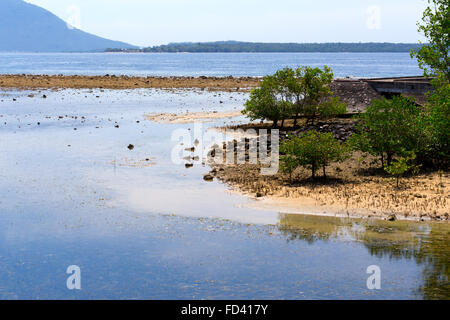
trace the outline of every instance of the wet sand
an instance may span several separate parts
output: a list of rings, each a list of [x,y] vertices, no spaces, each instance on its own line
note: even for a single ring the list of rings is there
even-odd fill
[[[147,120],[158,123],[173,124],[184,124],[196,122],[201,122],[210,121],[216,119],[221,119],[237,117],[243,114],[239,111],[213,111],[209,112],[199,112],[178,114],[174,113],[164,113],[144,115]]]
[[[181,89],[196,88],[209,90],[232,91],[248,91],[258,85],[260,79],[255,77],[207,77],[203,76],[199,77],[137,77],[108,75],[102,76],[61,76],[39,75],[0,75],[0,88],[33,89],[47,89],[51,88],[64,89],[88,89],[92,88],[109,89],[130,89],[145,88],[168,89]]]
[[[449,221],[450,204],[449,191],[450,178],[448,173],[440,174],[436,172],[419,174],[418,176],[405,177],[400,180],[400,189],[396,188],[394,179],[380,172],[372,173],[367,164],[371,161],[366,159],[365,164],[360,164],[358,160],[360,155],[356,155],[351,159],[342,164],[336,164],[328,167],[328,180],[319,179],[313,181],[309,178],[310,172],[303,169],[298,169],[296,179],[291,182],[288,175],[280,173],[274,176],[261,176],[258,165],[219,165],[212,170],[212,174],[219,180],[231,186],[234,191],[246,194],[258,201],[250,203],[249,207],[265,210],[275,209],[280,212],[304,214],[311,214],[342,217],[357,217],[402,220],[412,220],[423,221],[428,220]]]

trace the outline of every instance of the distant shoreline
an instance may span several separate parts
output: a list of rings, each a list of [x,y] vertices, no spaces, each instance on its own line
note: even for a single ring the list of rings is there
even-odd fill
[[[104,52],[148,53],[401,53],[399,52],[407,53],[413,50],[417,50],[423,45],[418,43],[342,43],[338,42],[334,43],[267,43],[249,42],[227,41],[220,41],[218,42],[202,42],[196,43],[192,42],[180,43],[172,43],[164,45],[135,49],[108,48]]]

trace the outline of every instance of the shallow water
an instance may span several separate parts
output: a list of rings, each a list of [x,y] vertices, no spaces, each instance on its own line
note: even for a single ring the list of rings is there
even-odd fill
[[[226,111],[240,108],[247,94],[185,91],[130,90],[126,91],[64,90],[56,92],[33,92],[33,99],[24,91],[0,92],[0,298],[5,299],[126,299],[392,299],[449,299],[449,230],[448,224],[403,222],[389,223],[377,221],[294,215],[249,209],[245,204],[255,200],[227,192],[227,187],[217,182],[206,183],[201,176],[210,169],[200,163],[189,169],[170,161],[171,150],[178,142],[171,141],[171,133],[178,128],[194,128],[193,124],[180,125],[158,124],[145,121],[142,115],[155,112],[173,112]],[[82,291],[71,291],[66,288],[66,270],[69,265],[78,265],[82,272]],[[367,290],[367,267],[371,265],[380,266],[382,273],[382,290]],[[134,161],[151,160],[147,167],[131,167],[126,160]],[[205,130],[210,126],[242,120],[238,118],[202,124]],[[136,146],[132,151],[126,149],[129,144]]]
[[[103,75],[107,74],[145,76],[151,75],[162,76],[263,76],[271,74],[284,67],[294,67],[301,65],[316,67],[330,66],[333,70],[336,77],[352,76],[357,77],[385,77],[421,75],[423,72],[419,69],[416,61],[411,58],[409,53],[196,53],[184,54],[162,53],[153,54],[147,53],[126,54],[110,53],[0,53],[0,74],[26,74]]]

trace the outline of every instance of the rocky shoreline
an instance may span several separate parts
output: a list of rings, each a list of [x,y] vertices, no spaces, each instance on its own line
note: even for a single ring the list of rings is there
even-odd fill
[[[195,88],[208,90],[227,91],[248,91],[259,84],[260,78],[250,77],[208,77],[204,76],[196,77],[156,77],[152,76],[146,77],[118,76],[108,74],[103,76],[87,76],[75,75],[71,76],[57,75],[0,75],[0,88],[31,89],[91,89],[95,88],[104,89],[135,89],[144,88],[167,89],[186,89]]]

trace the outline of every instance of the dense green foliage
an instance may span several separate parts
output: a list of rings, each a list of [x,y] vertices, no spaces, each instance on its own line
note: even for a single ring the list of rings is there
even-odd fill
[[[310,131],[300,137],[292,137],[288,140],[282,143],[280,147],[280,151],[283,155],[280,157],[282,170],[290,173],[292,179],[292,173],[297,167],[301,166],[311,170],[312,174],[312,178],[315,178],[316,172],[319,168],[322,168],[324,177],[326,177],[326,167],[330,165],[330,163],[343,161],[349,157],[349,150],[346,145],[335,139],[332,133],[319,133],[315,131]]]
[[[436,78],[433,82],[435,89],[434,93],[430,95],[425,109],[428,122],[427,130],[429,131],[431,140],[426,154],[428,158],[431,158],[437,161],[439,167],[445,167],[450,161],[450,143],[449,145],[450,137],[450,85],[444,78]]]
[[[289,118],[301,116],[307,117],[313,124],[316,119],[331,117],[342,113],[346,113],[346,105],[340,102],[339,98],[333,97],[329,86],[333,79],[333,74],[330,68],[326,66],[322,69],[318,68],[304,67],[299,67],[296,69],[286,68],[278,71],[273,75],[264,77],[260,87],[252,90],[249,100],[246,103],[243,112],[253,120],[257,119],[273,121],[275,128],[281,119],[281,126],[284,126],[284,120]]]
[[[433,161],[433,164],[443,168],[447,168],[450,161],[449,141],[450,137],[450,62],[449,54],[450,44],[450,2],[447,0],[428,0],[430,6],[423,12],[422,22],[418,22],[419,32],[423,33],[428,40],[429,44],[423,46],[419,49],[412,52],[412,56],[417,58],[419,65],[424,71],[425,76],[433,76],[432,84],[434,88],[434,92],[428,95],[428,100],[425,108],[423,111],[427,126],[422,129],[428,132],[430,139],[426,148],[422,148],[422,153],[418,155],[422,160]]]
[[[424,71],[426,75],[439,75],[445,77],[448,83],[450,80],[450,60],[449,56],[450,38],[450,2],[447,0],[428,0],[430,6],[423,12],[422,24],[418,23],[419,31],[423,33],[429,42],[429,43],[416,50],[412,50],[412,56],[417,58],[419,65]]]
[[[252,120],[258,119],[265,120],[265,119],[273,121],[274,127],[278,126],[278,121],[281,120],[283,125],[285,120],[292,112],[293,108],[292,97],[289,91],[289,80],[285,71],[281,70],[274,75],[264,77],[260,87],[251,91],[249,100],[245,104],[245,109],[241,112],[247,115]]]
[[[428,147],[429,137],[426,120],[420,106],[416,105],[412,99],[406,98],[399,96],[394,96],[393,99],[373,100],[372,103],[365,112],[358,115],[359,121],[356,128],[357,133],[351,139],[353,146],[357,149],[370,154],[380,156],[383,168],[385,164],[389,166],[394,156],[403,156],[410,151],[418,154]]]
[[[206,52],[285,52],[410,52],[411,49],[418,50],[421,44],[397,43],[258,43],[231,41],[219,41],[221,42],[185,43],[173,43],[166,45],[157,46],[145,48],[140,51],[145,52]]]
[[[296,96],[295,111],[297,116],[300,115],[306,116],[312,123],[319,118],[325,118],[332,117],[336,115],[346,113],[346,105],[340,102],[339,98],[335,97],[332,97],[332,92],[330,86],[333,80],[333,71],[325,65],[322,71],[320,68],[300,67],[295,70],[295,75],[298,80],[297,91],[295,92]]]

